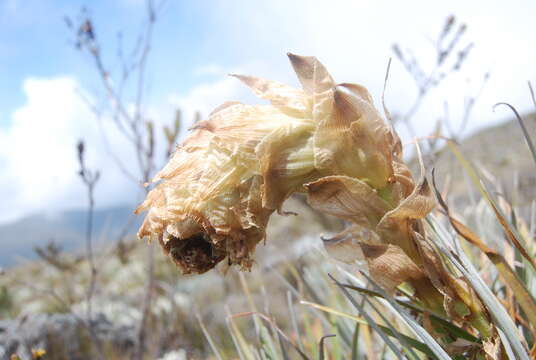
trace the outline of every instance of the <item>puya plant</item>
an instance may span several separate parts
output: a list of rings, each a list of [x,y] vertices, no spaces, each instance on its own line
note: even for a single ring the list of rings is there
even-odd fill
[[[366,261],[371,279],[389,296],[402,284],[409,288],[413,299],[425,312],[449,321],[454,327],[444,326],[439,322],[422,321],[430,334],[442,334],[435,339],[449,352],[458,353],[462,350],[451,345],[457,338],[451,329],[461,329],[481,339],[474,354],[496,358],[506,356],[492,314],[472,287],[472,283],[449,262],[426,233],[423,219],[435,208],[435,200],[424,173],[416,181],[403,161],[401,141],[392,127],[383,120],[366,88],[356,84],[335,82],[325,68],[316,58],[289,54],[289,58],[302,86],[301,90],[273,81],[249,76],[233,75],[247,85],[261,98],[269,101],[270,105],[248,105],[229,101],[213,111],[207,120],[196,123],[191,134],[177,149],[166,166],[154,177],[153,182],[159,182],[135,212],[148,211],[138,236],[158,240],[164,251],[185,274],[206,272],[221,262],[248,270],[252,265],[252,255],[256,246],[265,239],[268,220],[275,211],[284,215],[283,202],[295,192],[306,193],[309,205],[319,211],[345,220],[349,225],[344,231],[325,242],[328,253],[347,263],[360,259]],[[438,356],[445,354],[441,348]]]

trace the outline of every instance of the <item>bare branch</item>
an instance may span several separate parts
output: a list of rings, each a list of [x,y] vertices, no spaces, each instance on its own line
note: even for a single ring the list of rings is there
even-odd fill
[[[88,169],[85,164],[85,144],[81,139],[77,145],[77,149],[78,159],[80,167],[79,174],[87,189],[88,199],[88,215],[86,229],[86,251],[87,257],[90,267],[90,279],[87,291],[86,298],[87,305],[86,310],[86,314],[87,322],[91,332],[94,333],[92,318],[92,300],[96,289],[97,271],[95,264],[92,242],[92,235],[94,208],[95,203],[94,198],[94,189],[100,177],[100,172],[98,171],[93,172]],[[93,339],[100,359],[104,360],[103,345],[96,335]]]
[[[465,102],[464,107],[464,112],[459,130],[456,134],[452,133],[451,134],[452,137],[460,137],[465,130],[471,116],[471,114],[475,104],[480,97],[490,77],[490,73],[486,72],[483,79],[480,87],[476,95],[468,97]]]

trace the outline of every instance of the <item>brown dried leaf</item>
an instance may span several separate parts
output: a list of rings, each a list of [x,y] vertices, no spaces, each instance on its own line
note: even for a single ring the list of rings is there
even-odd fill
[[[317,210],[352,222],[370,229],[374,229],[384,214],[389,210],[389,206],[384,200],[379,197],[374,189],[365,183],[357,179],[344,176],[327,176],[316,181],[305,185],[308,192],[308,201],[311,206]]]
[[[390,244],[368,244],[361,241],[360,245],[364,256],[367,261],[370,274],[374,280],[386,290],[392,293],[398,285],[403,282],[413,280],[418,280],[424,278],[425,276],[421,269],[412,261],[400,247]]]
[[[380,240],[374,232],[359,225],[353,225],[331,238],[322,238],[324,247],[329,255],[336,260],[349,264],[355,264],[356,261],[364,261],[365,259],[361,249],[360,242],[365,242],[371,244],[379,244]]]
[[[431,194],[431,190],[425,177],[423,178],[418,186],[416,186],[412,193],[406,198],[394,209],[386,213],[377,226],[377,231],[380,236],[390,242],[396,242],[396,239],[400,237],[400,233],[404,234],[408,237],[408,241],[411,241],[413,231],[411,230],[412,224],[415,220],[424,218],[435,206],[435,201]]]

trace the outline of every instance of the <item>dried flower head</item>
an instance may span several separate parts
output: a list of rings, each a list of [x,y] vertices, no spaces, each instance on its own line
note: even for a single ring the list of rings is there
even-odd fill
[[[427,196],[422,197],[422,188],[417,189],[407,167],[401,160],[402,152],[399,138],[374,107],[371,96],[363,86],[348,83],[336,84],[324,67],[316,58],[289,54],[289,58],[302,86],[301,90],[273,81],[247,76],[234,75],[253,90],[259,97],[270,101],[270,105],[248,105],[229,101],[213,111],[207,120],[197,123],[189,137],[178,147],[166,167],[155,176],[152,182],[160,182],[148,195],[136,212],[149,211],[138,235],[156,238],[184,273],[203,273],[224,259],[248,269],[252,265],[251,255],[256,245],[265,238],[265,231],[270,215],[276,210],[282,213],[282,203],[294,192],[307,192],[310,205],[321,211],[351,221],[355,227],[367,229],[372,233],[364,253],[379,253],[371,247],[391,243],[395,248],[386,248],[389,253],[402,253],[406,258],[417,251],[411,242],[400,238],[400,232],[411,234],[412,220],[423,216],[434,206]]]
[[[282,212],[283,202],[294,192],[305,192],[310,205],[318,211],[347,220],[351,226],[333,238],[323,240],[329,254],[342,261],[353,262],[357,259],[366,260],[371,277],[387,291],[393,291],[402,282],[409,282],[426,308],[465,324],[470,324],[486,337],[492,333],[484,307],[462,278],[450,272],[426,237],[421,221],[433,208],[435,203],[425,178],[415,182],[403,161],[401,143],[391,126],[387,125],[375,107],[368,91],[360,85],[344,83],[337,85],[317,58],[288,55],[302,86],[300,90],[273,81],[247,76],[234,75],[271,104],[254,106],[233,102],[226,103],[213,111],[207,120],[197,123],[189,137],[178,147],[166,167],[157,174],[152,182],[159,182],[135,212],[149,211],[137,235],[157,238],[164,250],[185,273],[202,273],[211,269],[224,259],[247,270],[252,265],[251,256],[257,244],[264,239],[269,218],[274,211]]]

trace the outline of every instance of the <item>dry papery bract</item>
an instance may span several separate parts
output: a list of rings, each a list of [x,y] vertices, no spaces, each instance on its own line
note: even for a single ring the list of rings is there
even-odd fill
[[[325,241],[329,253],[343,261],[350,262],[361,256],[366,261],[373,279],[391,293],[401,282],[408,282],[415,288],[415,294],[428,307],[462,322],[477,312],[482,315],[480,302],[462,281],[446,270],[440,258],[426,239],[421,221],[436,205],[425,177],[416,182],[402,159],[401,142],[391,126],[387,124],[374,106],[371,96],[363,86],[349,83],[336,84],[325,68],[316,58],[288,54],[289,58],[302,86],[301,90],[273,81],[249,76],[233,75],[248,86],[261,98],[269,101],[270,105],[248,105],[230,101],[214,110],[207,120],[197,123],[188,138],[180,144],[167,165],[154,177],[153,182],[159,182],[136,212],[149,211],[137,235],[158,239],[164,250],[184,273],[204,273],[225,259],[248,270],[252,264],[252,254],[257,244],[265,239],[265,231],[270,215],[275,211],[283,213],[282,204],[293,192],[307,193],[309,204],[318,211],[346,220],[352,225],[341,234]],[[472,305],[468,312],[457,310],[456,303]]]
[[[354,84],[336,84],[316,58],[288,55],[303,87],[302,91],[277,82],[248,76],[234,75],[251,88],[260,97],[270,101],[270,105],[249,105],[233,102],[226,103],[213,111],[207,120],[197,123],[189,137],[179,146],[166,166],[154,177],[153,182],[160,182],[149,194],[137,212],[148,210],[147,216],[139,232],[140,237],[148,236],[158,239],[166,251],[186,273],[207,271],[226,257],[231,264],[238,264],[245,268],[251,267],[251,254],[258,243],[263,240],[269,216],[276,210],[282,212],[282,204],[293,192],[307,192],[313,207],[367,227],[375,227],[384,214],[413,191],[413,183],[407,169],[400,160],[401,150],[397,135],[382,120],[365,88]]]

